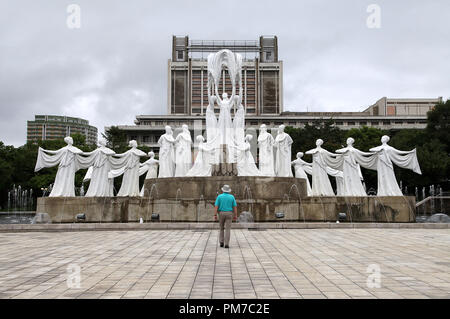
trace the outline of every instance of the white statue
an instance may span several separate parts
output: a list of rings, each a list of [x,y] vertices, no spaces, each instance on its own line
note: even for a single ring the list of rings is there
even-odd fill
[[[45,150],[39,147],[37,160],[35,168],[35,172],[36,172],[43,168],[58,166],[58,170],[56,176],[50,195],[50,197],[70,197],[75,196],[75,186],[74,182],[75,172],[79,169],[77,163],[77,158],[82,152],[81,150],[73,146],[73,141],[72,137],[65,137],[64,140],[68,145],[56,151],[49,150]]]
[[[233,121],[234,136],[235,135],[234,139],[237,145],[242,145],[245,141],[244,142],[245,136],[245,111],[243,106],[241,103],[241,96],[239,95],[235,97],[235,104],[238,108],[236,112]]]
[[[298,152],[297,155],[297,159],[293,161],[291,163],[294,167],[295,173],[295,177],[298,178],[302,178],[306,180],[307,190],[307,196],[312,196],[312,191],[311,187],[307,174],[312,175],[312,164],[305,161],[302,158],[304,154],[303,152]]]
[[[118,167],[113,167],[111,163],[111,156],[115,155],[115,152],[106,147],[106,142],[103,138],[98,141],[99,147],[95,150],[91,152],[83,152],[82,154],[87,157],[80,156],[78,160],[80,164],[80,168],[89,168],[83,181],[91,180],[85,196],[88,197],[108,197],[113,196],[113,180],[108,178],[108,174],[110,170],[120,168]]]
[[[376,157],[376,164],[378,180],[378,185],[377,196],[404,196],[398,185],[395,177],[393,163],[400,167],[412,170],[417,174],[421,174],[421,170],[417,158],[416,149],[409,151],[400,151],[388,145],[390,138],[386,135],[381,138],[382,145],[370,149],[370,152],[374,152]]]
[[[228,163],[234,163],[236,155],[236,146],[243,144],[244,126],[244,109],[240,102],[240,98],[236,98],[236,86],[239,82],[239,96],[242,97],[242,81],[241,77],[242,67],[242,57],[238,54],[234,53],[227,49],[216,52],[218,53],[208,55],[208,91],[209,105],[207,109],[206,127],[207,135],[207,148],[214,149],[214,154],[209,161],[214,164],[218,164],[222,150],[222,145],[226,145],[228,157],[224,160]],[[226,67],[232,84],[232,93],[230,99],[225,91],[221,98],[218,91],[223,72],[223,67]],[[219,117],[216,124],[213,109],[215,101],[218,103],[220,110]],[[231,108],[237,104],[238,109],[234,121],[232,121],[231,114]],[[214,86],[215,99],[212,98],[212,92]]]
[[[260,127],[260,133],[258,137],[259,155],[259,170],[263,176],[275,176],[274,165],[274,156],[273,152],[274,142],[275,142],[273,136],[267,132],[266,124],[262,124]]]
[[[237,147],[237,157],[238,155],[237,166],[238,176],[262,176],[256,165],[252,154],[250,148],[250,142],[253,137],[252,135],[246,135],[244,140],[244,144]]]
[[[186,176],[212,176],[212,166],[210,162],[210,156],[212,155],[213,149],[208,149],[206,144],[204,143],[204,139],[202,135],[198,135],[196,139],[198,143],[198,152],[194,164],[191,169],[187,172]]]
[[[160,147],[159,154],[160,165],[159,172],[159,178],[174,177],[175,171],[175,158],[174,147],[175,141],[173,137],[173,133],[170,126],[166,126],[165,131],[166,133],[161,136],[158,142]]]
[[[336,176],[339,178],[341,174],[340,174],[338,170],[332,168],[329,166],[340,167],[340,162],[342,162],[341,158],[336,158],[337,155],[329,152],[321,147],[323,143],[323,139],[317,139],[316,144],[317,148],[307,151],[306,154],[311,154],[313,159],[312,166],[312,196],[333,196],[335,195],[332,188],[328,175]]]
[[[288,134],[284,132],[285,127],[284,125],[280,125],[278,130],[278,134],[275,139],[276,155],[275,174],[279,177],[293,177],[291,166],[291,146],[293,142],[292,138]]]
[[[218,122],[217,136],[218,142],[216,142],[216,148],[218,148],[222,145],[227,145],[228,151],[229,156],[227,160],[228,163],[232,163],[234,161],[232,156],[233,152],[232,147],[236,144],[234,138],[234,131],[230,111],[233,105],[234,95],[232,98],[228,98],[227,92],[224,92],[221,99],[218,95],[217,97],[218,103],[220,107],[220,111],[219,115]]]
[[[192,158],[191,149],[192,141],[188,126],[184,124],[182,127],[182,132],[176,137],[175,142],[175,177],[182,177],[186,176],[186,173],[191,169],[192,165]]]
[[[114,178],[123,174],[122,184],[117,196],[140,196],[139,185],[139,174],[140,158],[148,155],[137,148],[137,142],[134,140],[130,140],[129,145],[132,148],[124,153],[114,155],[118,158],[112,158],[112,164],[115,166],[120,166],[121,168],[116,170],[112,170],[108,175],[109,178]]]
[[[375,158],[372,153],[363,152],[353,147],[354,139],[350,137],[346,140],[347,147],[340,149],[336,150],[336,153],[339,153],[343,155],[343,196],[367,196],[366,192],[362,183],[363,178],[361,170],[360,165],[366,168],[372,168],[376,165]]]
[[[150,151],[151,152],[148,152],[149,159],[143,163],[140,164],[139,171],[139,176],[146,174],[145,179],[150,179],[157,178],[158,166],[159,161],[154,158],[155,156],[154,152]],[[140,196],[144,196],[144,184],[141,189]],[[145,180],[144,183],[145,185]]]
[[[327,173],[330,175],[335,177],[336,185],[336,195],[339,196],[344,196],[344,175],[343,171],[330,168],[331,167],[327,167]]]
[[[217,121],[214,110],[214,106],[217,100],[216,96],[211,95],[210,92],[210,88],[208,91],[208,97],[209,105],[207,106],[206,113],[206,137],[208,141],[214,141],[216,136],[217,128]]]

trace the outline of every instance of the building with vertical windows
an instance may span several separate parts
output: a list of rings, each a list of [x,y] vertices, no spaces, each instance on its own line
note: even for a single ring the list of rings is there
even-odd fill
[[[277,114],[283,112],[283,63],[278,58],[277,36],[262,36],[257,40],[190,40],[188,36],[173,36],[172,43],[172,56],[168,63],[168,82],[167,113],[175,115],[203,115],[208,105],[207,78],[207,58],[209,54],[226,48],[243,56],[242,80],[242,102],[248,115]],[[226,70],[223,70],[223,80],[218,88],[220,93],[226,92],[231,96],[232,86]]]
[[[41,140],[50,140],[63,139],[67,136],[77,133],[85,135],[87,144],[97,144],[98,133],[97,132],[97,128],[90,125],[88,120],[73,117],[52,115],[35,115],[34,121],[27,121],[27,142],[35,142]]]

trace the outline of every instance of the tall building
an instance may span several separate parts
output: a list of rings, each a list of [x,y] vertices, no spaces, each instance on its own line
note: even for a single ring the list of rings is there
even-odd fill
[[[35,142],[39,140],[50,140],[61,139],[72,134],[77,133],[85,135],[87,144],[97,144],[97,128],[90,125],[88,120],[72,117],[52,115],[35,115],[34,121],[27,121],[27,142]]]
[[[189,115],[203,115],[208,105],[207,83],[208,79],[207,72],[207,58],[208,54],[224,49],[229,49],[234,52],[241,54],[243,58],[242,79],[242,89],[243,93],[242,102],[248,115],[277,114],[283,112],[283,63],[278,58],[277,36],[262,36],[257,40],[190,40],[188,36],[173,36],[172,51],[172,57],[168,62],[168,103],[167,108],[168,114]],[[233,87],[225,69],[223,70],[223,78],[219,88],[219,93],[227,92],[230,97]],[[219,112],[217,105],[215,112]]]

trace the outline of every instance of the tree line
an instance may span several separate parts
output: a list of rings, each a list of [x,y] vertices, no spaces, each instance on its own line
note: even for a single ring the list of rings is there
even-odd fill
[[[427,186],[433,184],[442,186],[445,190],[449,190],[450,160],[450,99],[445,102],[437,105],[427,114],[427,125],[426,129],[385,130],[364,126],[347,130],[338,129],[333,120],[317,121],[311,125],[307,125],[303,128],[295,128],[287,126],[285,130],[293,139],[292,152],[293,160],[299,151],[305,152],[315,147],[315,141],[319,138],[324,140],[323,147],[332,152],[345,146],[347,137],[353,137],[355,141],[354,147],[366,152],[372,147],[379,145],[382,135],[389,135],[391,139],[389,144],[400,150],[410,150],[417,147],[417,155],[422,171],[422,175],[418,175],[409,170],[400,169],[396,168],[397,181],[403,181],[403,186],[408,186],[410,193],[414,193],[414,187]],[[34,169],[37,157],[38,147],[51,150],[55,150],[65,146],[65,142],[61,140],[48,140],[31,143],[18,147],[7,145],[0,141],[0,206],[3,210],[7,204],[7,193],[15,185],[21,185],[23,189],[33,189],[34,196],[42,196],[42,188],[48,187],[55,179],[57,167],[44,169],[35,173]],[[113,125],[103,136],[107,141],[107,145],[117,153],[122,153],[128,149],[126,133]],[[97,146],[86,144],[85,136],[80,134],[73,134],[74,145],[84,151],[93,151]],[[376,189],[377,183],[376,171],[362,169],[367,189],[371,188]],[[76,187],[80,187],[86,170],[81,170],[76,173],[75,180]],[[121,182],[121,178],[115,178],[115,187],[118,191]],[[144,146],[138,146],[142,151],[148,152],[151,148]],[[311,156],[305,155],[304,160],[311,161]],[[145,161],[146,157],[140,160]]]

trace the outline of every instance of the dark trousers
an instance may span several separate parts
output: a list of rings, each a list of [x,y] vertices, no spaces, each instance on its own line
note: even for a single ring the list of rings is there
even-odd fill
[[[225,243],[223,244],[229,246],[230,237],[230,233],[232,221],[232,216],[233,212],[219,212],[219,218],[220,230],[219,239],[220,243]]]

